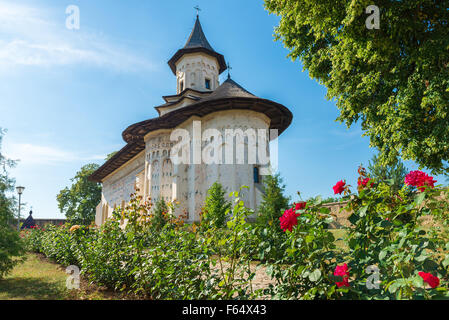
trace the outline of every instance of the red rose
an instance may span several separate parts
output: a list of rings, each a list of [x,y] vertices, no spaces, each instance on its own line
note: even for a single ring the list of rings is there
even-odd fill
[[[432,274],[424,272],[419,272],[418,275],[422,277],[424,282],[425,282],[429,284],[431,288],[435,288],[438,286],[439,286],[440,281],[438,277],[432,275]]]
[[[334,187],[333,185],[334,194],[341,194],[344,190],[346,188],[344,188],[346,184],[343,180],[340,180]]]
[[[297,210],[301,210],[305,208],[307,203],[308,202],[301,201],[303,202],[299,202],[295,204],[295,211]]]
[[[298,224],[297,218],[301,215],[296,213],[296,209],[290,208],[292,209],[285,210],[284,214],[279,218],[280,220],[280,226],[283,231],[286,232],[286,230],[292,231],[293,227],[294,226]]]
[[[421,171],[417,170],[416,171],[412,171],[408,174],[407,175],[404,180],[405,184],[417,187],[422,193],[425,189],[425,186],[430,186],[432,189],[434,186],[434,182],[438,182],[432,178],[434,177],[429,176],[425,173]]]
[[[340,276],[343,278],[341,282],[336,282],[336,284],[339,288],[340,287],[344,286],[349,287],[349,274],[347,265],[346,263],[340,266],[338,264],[335,268],[334,273],[335,276]]]
[[[368,183],[371,179],[370,178],[366,178],[362,180],[359,179],[358,182],[358,186],[361,186],[366,187]],[[372,187],[374,185],[373,181],[370,185]]]

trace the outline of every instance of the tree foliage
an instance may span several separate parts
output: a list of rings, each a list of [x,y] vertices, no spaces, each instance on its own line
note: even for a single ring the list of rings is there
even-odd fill
[[[101,186],[99,183],[91,181],[87,178],[100,167],[96,164],[87,164],[81,168],[71,180],[72,184],[70,188],[67,187],[60,191],[57,197],[58,206],[61,212],[64,213],[69,221],[74,224],[81,224],[88,225],[95,220],[96,208],[101,199]]]
[[[282,215],[285,210],[289,207],[289,203],[290,199],[284,195],[285,190],[285,186],[281,177],[279,173],[273,175],[266,175],[263,180],[264,192],[261,203],[258,209],[258,215],[257,222],[263,225],[268,225],[274,224],[279,231],[282,231],[278,226],[279,219]]]
[[[365,10],[373,2],[368,0],[343,1],[301,0],[265,0],[265,7],[269,12],[282,16],[274,38],[283,42],[290,51],[289,57],[293,60],[300,59],[310,76],[327,87],[327,98],[335,99],[340,112],[338,119],[349,127],[360,120],[365,135],[370,136],[370,144],[380,150],[379,160],[384,164],[394,163],[397,157],[415,161],[436,173],[449,171],[449,25],[449,1],[418,0],[408,1],[392,1],[384,0],[375,2],[379,9],[380,29],[368,29],[365,21],[371,17]]]
[[[215,182],[208,190],[202,217],[202,223],[209,224],[207,223],[213,224],[216,228],[220,228],[225,227],[226,217],[231,207],[231,203],[225,199],[225,191],[223,187],[219,182]]]
[[[8,190],[13,192],[15,180],[9,177],[7,169],[14,166],[15,162],[4,157],[1,153],[1,144],[4,131],[0,127],[0,278],[7,274],[20,260],[16,258],[21,256],[23,252],[23,247],[18,232],[10,225],[13,221],[14,215],[15,200],[7,195]]]
[[[386,166],[381,163],[378,156],[374,155],[369,163],[367,168],[370,177],[376,179],[374,180],[379,181],[391,180],[391,187],[393,191],[398,191],[403,187],[404,183],[404,179],[409,171],[399,159],[395,164]]]
[[[160,229],[167,223],[168,215],[170,210],[169,206],[161,196],[156,202],[154,208],[154,222],[158,227]]]
[[[107,161],[110,160],[114,155],[115,157],[115,153],[116,155],[118,151],[115,151],[110,153],[106,156],[105,160]]]

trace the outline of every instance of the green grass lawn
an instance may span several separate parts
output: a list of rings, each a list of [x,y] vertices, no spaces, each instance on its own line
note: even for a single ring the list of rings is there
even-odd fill
[[[10,274],[0,281],[0,299],[7,300],[17,299],[22,300],[42,299],[49,300],[59,300],[65,298],[67,291],[65,285],[67,274],[56,265],[43,260],[36,255],[27,253],[25,262],[16,266]]]
[[[68,275],[62,267],[57,264],[51,262],[39,255],[28,253],[26,256],[26,261],[16,266],[10,274],[0,281],[0,300],[86,300],[109,299],[120,299],[120,295],[103,289],[88,285],[86,281],[81,281],[81,290],[70,290],[66,289],[66,280]]]

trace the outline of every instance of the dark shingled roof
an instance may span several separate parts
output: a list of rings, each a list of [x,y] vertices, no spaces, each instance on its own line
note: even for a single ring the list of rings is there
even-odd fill
[[[176,62],[184,55],[190,53],[203,52],[216,58],[218,62],[219,66],[219,74],[220,74],[227,69],[226,63],[223,55],[216,52],[209,43],[202,29],[198,15],[193,29],[184,47],[176,52],[174,56],[168,61],[168,63],[173,73],[176,75]]]
[[[196,102],[153,119],[149,119],[129,126],[122,134],[123,138],[128,144],[123,148],[90,176],[90,180],[99,182],[105,177],[117,169],[145,149],[144,136],[149,132],[161,129],[171,129],[186,121],[193,116],[201,117],[214,112],[226,110],[251,110],[265,114],[271,120],[270,129],[278,129],[280,134],[290,125],[293,116],[289,109],[282,105],[270,100],[260,98],[250,93],[232,79],[228,78],[222,85],[209,95]]]
[[[256,96],[249,92],[229,77],[225,82],[224,82],[214,91],[208,96],[200,100],[203,101],[215,100],[217,99],[237,97],[244,97],[255,98]]]
[[[184,47],[185,48],[193,48],[202,47],[207,49],[211,51],[215,51],[209,43],[206,38],[199,20],[199,19],[198,15],[193,29]]]
[[[29,229],[36,226],[35,220],[33,219],[32,215],[32,211],[30,211],[28,218],[24,221],[21,227],[22,231],[24,229]]]

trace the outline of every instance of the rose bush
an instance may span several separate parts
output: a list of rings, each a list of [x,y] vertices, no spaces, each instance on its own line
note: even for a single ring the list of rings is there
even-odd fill
[[[351,274],[351,285],[341,291],[341,298],[364,299],[398,299],[441,298],[448,297],[447,285],[431,290],[426,290],[419,272],[423,270],[437,275],[442,279],[447,279],[447,261],[443,253],[447,246],[447,238],[435,228],[425,228],[421,222],[423,217],[430,216],[438,220],[434,210],[424,203],[433,201],[442,202],[436,199],[441,193],[440,189],[435,191],[433,178],[422,172],[411,172],[405,179],[406,186],[395,193],[390,181],[371,181],[363,169],[358,171],[361,175],[358,194],[351,194],[351,198],[345,209],[352,212],[349,218],[350,226],[346,228],[347,234],[346,242],[349,249],[343,260],[347,263]],[[372,283],[373,275],[366,270],[371,268],[378,269],[379,284]],[[410,186],[418,187],[420,192],[416,193]],[[365,182],[371,182],[368,189]]]
[[[335,194],[343,194],[346,199],[344,209],[350,212],[344,236],[337,248],[333,231],[329,227],[334,219],[334,213],[318,198],[306,202],[298,201],[285,211],[276,223],[277,233],[268,233],[267,227],[248,223],[248,218],[254,212],[246,208],[238,192],[231,193],[235,203],[224,212],[229,219],[223,228],[210,223],[202,226],[184,224],[183,217],[173,217],[171,204],[154,216],[151,204],[135,194],[124,208],[117,207],[112,218],[100,227],[68,226],[37,228],[24,233],[29,250],[40,252],[64,265],[74,264],[79,266],[83,274],[92,281],[118,290],[126,290],[155,299],[241,299],[256,298],[262,295],[277,299],[448,299],[449,245],[448,223],[449,205],[449,189],[437,186],[434,178],[423,172],[413,170],[405,179],[405,186],[398,191],[390,180],[380,181],[368,176],[364,168],[360,168],[356,193],[351,192],[351,186],[341,179],[333,188]],[[265,268],[275,283],[262,290],[254,290],[255,263]],[[283,236],[276,238],[276,247],[267,238],[278,233]]]

